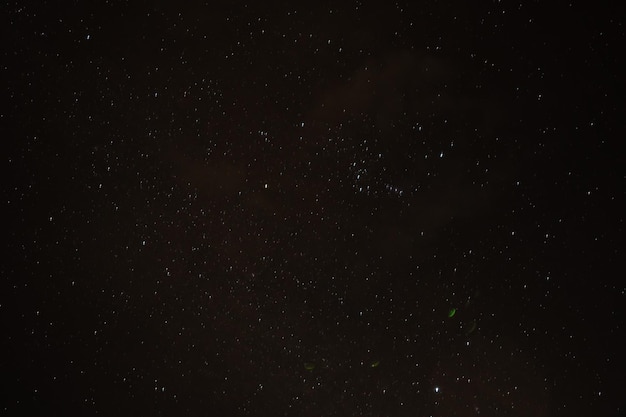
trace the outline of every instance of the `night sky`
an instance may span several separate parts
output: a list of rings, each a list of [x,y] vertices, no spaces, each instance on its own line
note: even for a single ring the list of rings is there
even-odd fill
[[[3,255],[0,286],[2,414],[14,416],[333,416],[352,417],[497,416],[617,416],[626,413],[624,234],[626,105],[625,24],[619,10],[584,2],[438,1],[324,1],[298,2],[8,1],[2,3],[1,120]]]

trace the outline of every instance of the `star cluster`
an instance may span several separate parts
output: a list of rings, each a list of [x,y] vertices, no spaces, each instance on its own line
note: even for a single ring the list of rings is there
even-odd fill
[[[623,412],[624,284],[618,273],[624,246],[624,173],[619,142],[623,136],[624,88],[620,75],[625,63],[615,51],[624,40],[624,27],[611,10],[586,10],[579,4],[395,2],[375,5],[321,1],[304,8],[293,3],[198,2],[173,4],[107,1],[95,4],[3,4],[3,192],[5,257],[0,305],[4,327],[2,372],[6,391],[1,406],[6,415],[46,415],[401,416],[462,415],[501,416],[618,415]]]

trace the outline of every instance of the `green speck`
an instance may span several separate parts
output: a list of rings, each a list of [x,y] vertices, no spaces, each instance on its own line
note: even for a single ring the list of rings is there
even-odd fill
[[[304,366],[305,369],[310,371],[314,369],[315,368],[315,364],[314,363],[306,362],[305,361]]]
[[[450,309],[448,313],[448,317],[451,318],[456,314],[456,308],[451,308],[453,309]]]
[[[469,335],[475,331],[477,327],[477,324],[476,319],[465,325],[466,330],[464,334]]]
[[[377,360],[377,361],[372,362],[370,365],[371,368],[375,368],[379,366],[380,362],[380,361]]]

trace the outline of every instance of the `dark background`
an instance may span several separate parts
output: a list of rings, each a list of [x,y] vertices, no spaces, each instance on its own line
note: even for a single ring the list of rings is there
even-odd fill
[[[1,292],[3,415],[256,416],[616,416],[624,414],[624,172],[624,21],[618,10],[580,2],[441,1],[359,2],[207,2],[203,3],[141,1],[79,2],[26,1],[2,4],[2,197],[4,242]]]

